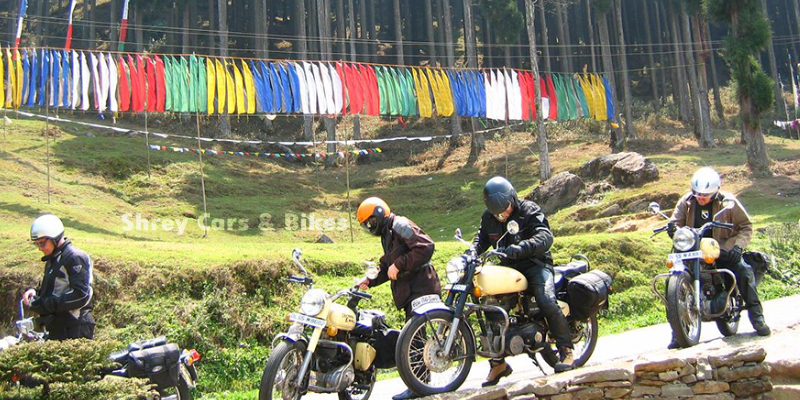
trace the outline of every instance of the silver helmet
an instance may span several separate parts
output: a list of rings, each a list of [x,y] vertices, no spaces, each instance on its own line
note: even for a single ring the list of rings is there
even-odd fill
[[[703,167],[694,174],[691,180],[691,188],[694,194],[709,195],[713,195],[719,191],[721,184],[721,179],[719,174],[713,169],[709,167]]]
[[[57,244],[64,235],[65,229],[61,220],[56,216],[52,214],[43,214],[34,220],[31,226],[31,240],[34,241],[43,238],[48,238],[53,240]]]

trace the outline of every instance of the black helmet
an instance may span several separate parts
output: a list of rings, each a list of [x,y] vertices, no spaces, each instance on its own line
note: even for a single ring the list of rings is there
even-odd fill
[[[497,176],[490,179],[484,186],[484,201],[487,209],[491,214],[496,215],[503,213],[511,204],[516,204],[517,200],[517,194],[511,183],[505,178]]]

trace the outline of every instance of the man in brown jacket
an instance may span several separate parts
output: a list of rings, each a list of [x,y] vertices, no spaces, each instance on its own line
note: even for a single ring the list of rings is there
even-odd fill
[[[426,295],[440,295],[441,290],[439,278],[430,261],[434,251],[434,242],[421,228],[408,218],[393,214],[387,204],[379,198],[373,196],[363,201],[359,206],[357,216],[359,223],[373,235],[380,236],[384,254],[380,259],[380,272],[374,280],[364,278],[358,283],[362,291],[390,280],[394,303],[398,310],[404,310],[407,321],[413,314],[411,304],[413,300]],[[394,400],[414,399],[417,395],[409,389],[393,397]]]
[[[712,220],[714,215],[723,208],[723,200],[730,199],[734,201],[734,207],[722,213],[716,220],[734,225],[732,230],[716,228],[707,231],[706,235],[713,238],[720,244],[721,253],[716,266],[731,270],[737,276],[737,284],[746,304],[750,321],[758,335],[765,336],[770,335],[770,329],[764,321],[763,310],[756,289],[756,284],[752,268],[742,259],[742,253],[751,240],[752,234],[752,224],[743,205],[731,194],[720,191],[721,181],[719,174],[711,168],[705,167],[697,171],[692,178],[691,183],[692,191],[684,195],[678,202],[671,218],[668,231],[671,237],[678,227],[688,226],[697,228]],[[677,347],[674,338],[669,348]]]

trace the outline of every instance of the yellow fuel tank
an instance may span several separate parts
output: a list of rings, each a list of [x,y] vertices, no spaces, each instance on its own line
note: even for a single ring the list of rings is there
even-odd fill
[[[355,327],[356,321],[356,317],[354,312],[346,306],[334,303],[331,303],[328,316],[327,317],[327,325],[335,327],[341,330],[350,331]]]
[[[488,265],[483,267],[480,273],[475,276],[475,283],[480,288],[482,295],[497,295],[521,292],[527,289],[528,283],[523,274],[511,268],[492,265]]]

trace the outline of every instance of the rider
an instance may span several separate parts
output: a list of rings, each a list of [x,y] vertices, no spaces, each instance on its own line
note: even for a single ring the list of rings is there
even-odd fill
[[[678,201],[668,226],[668,232],[671,238],[679,227],[689,226],[697,228],[712,220],[713,216],[723,208],[723,200],[729,199],[734,201],[734,207],[720,215],[719,221],[734,224],[733,230],[715,228],[706,231],[706,237],[713,237],[719,244],[721,251],[717,263],[718,267],[731,270],[736,276],[738,287],[744,299],[751,324],[759,336],[768,336],[771,332],[764,319],[762,306],[758,297],[753,270],[742,258],[742,253],[750,241],[752,234],[752,224],[743,205],[731,194],[720,191],[721,179],[718,173],[710,167],[703,167],[694,174],[691,180],[691,191],[687,193]],[[674,337],[668,348],[677,348],[678,345]]]
[[[440,280],[430,261],[434,250],[434,242],[421,228],[408,218],[394,214],[382,199],[371,196],[360,204],[357,211],[357,217],[360,225],[373,235],[381,237],[384,254],[380,259],[380,272],[374,280],[363,278],[358,284],[362,291],[371,287],[375,287],[391,279],[391,288],[395,305],[398,310],[404,310],[407,321],[412,315],[411,302],[420,297],[433,294],[440,295]],[[403,400],[417,397],[413,391],[407,390],[393,397],[394,400]]]
[[[559,361],[554,368],[557,373],[573,368],[572,344],[567,320],[557,303],[554,282],[553,261],[549,250],[554,239],[546,217],[539,206],[532,201],[519,199],[511,183],[503,177],[494,177],[484,185],[484,201],[487,209],[483,214],[480,228],[468,252],[473,256],[484,252],[492,245],[505,254],[501,259],[499,264],[519,270],[528,280],[529,289],[546,318],[551,331],[555,337],[559,353]],[[483,386],[491,386],[497,384],[500,379],[511,374],[512,370],[503,358],[490,360],[491,369]],[[506,235],[501,242],[497,242],[505,232],[507,222],[513,220],[519,224],[519,232],[515,235]]]
[[[39,287],[28,289],[23,295],[23,304],[41,316],[40,320],[49,333],[48,338],[52,340],[61,340],[79,338],[93,339],[95,323],[92,315],[93,277],[93,264],[89,256],[72,244],[69,238],[64,237],[64,225],[58,217],[52,214],[44,214],[35,219],[31,226],[31,241],[44,255],[45,267],[44,276]]]

